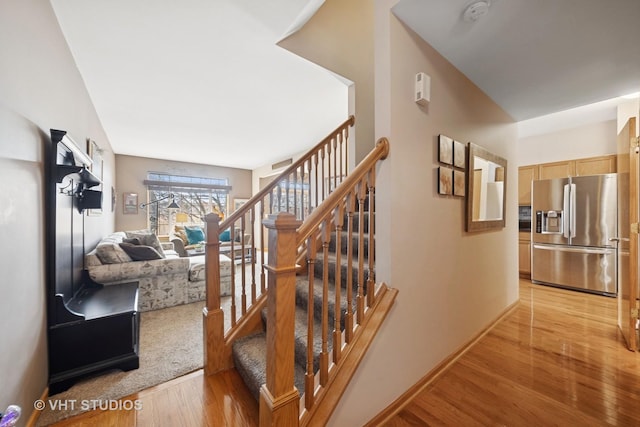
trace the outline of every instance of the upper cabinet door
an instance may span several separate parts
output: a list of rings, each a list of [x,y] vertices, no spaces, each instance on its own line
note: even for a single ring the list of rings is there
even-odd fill
[[[614,173],[616,172],[616,155],[610,155],[576,160],[576,176],[581,176],[601,174]]]
[[[540,165],[539,175],[539,179],[542,180],[560,178],[565,178],[575,176],[575,161],[565,161],[561,162],[547,163]]]
[[[532,181],[539,179],[538,174],[538,165],[533,165],[531,166],[525,166],[519,167],[518,172],[518,201],[519,205],[531,205],[531,185]]]

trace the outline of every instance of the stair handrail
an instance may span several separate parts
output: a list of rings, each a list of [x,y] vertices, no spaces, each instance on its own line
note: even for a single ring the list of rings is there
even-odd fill
[[[295,171],[306,162],[310,160],[313,155],[321,148],[328,143],[338,134],[343,130],[347,130],[355,124],[355,117],[351,114],[348,119],[341,124],[321,141],[313,147],[304,155],[279,174],[279,177],[275,179],[253,196],[236,211],[226,218],[220,225],[221,232],[226,229],[232,224],[243,216],[247,214],[249,210],[263,200],[265,196],[273,191],[283,177],[288,176]]]

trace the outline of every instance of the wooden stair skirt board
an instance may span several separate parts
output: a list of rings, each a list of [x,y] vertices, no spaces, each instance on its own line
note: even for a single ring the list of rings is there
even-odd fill
[[[519,302],[518,300],[509,306],[488,325],[477,334],[441,362],[409,389],[382,411],[368,422],[364,427],[374,427],[384,425],[390,421],[392,417],[399,413],[416,396],[445,372],[453,364],[469,350],[476,343],[496,326],[501,321],[516,309]]]
[[[266,375],[266,332],[262,331],[236,340],[233,345],[233,355],[235,367],[256,399],[259,399],[260,386],[265,383]],[[306,363],[307,339],[307,310],[309,299],[308,279],[306,275],[297,277],[296,288],[295,337],[295,384],[300,393],[304,393],[304,379]],[[323,282],[322,281],[323,274],[324,256],[319,252],[314,267],[314,346],[314,371],[318,372],[320,355],[322,348],[321,330]],[[328,264],[329,287],[328,292],[328,307],[329,329],[333,329],[335,318],[335,280],[337,267],[335,253],[337,240],[333,231],[329,247]],[[341,330],[344,330],[347,304],[346,293],[348,266],[347,257],[343,256],[339,267],[341,271]],[[353,310],[355,308],[358,279],[357,245],[353,250],[354,254],[352,268]],[[365,267],[363,288],[366,293],[366,282],[369,276],[367,269],[368,259],[364,258]],[[364,234],[365,254],[368,252],[369,236]],[[341,253],[346,255],[347,246],[342,238]],[[263,323],[266,327],[266,307],[262,311]],[[332,353],[332,342],[330,338],[328,352]],[[359,235],[355,231],[352,238],[357,239]],[[364,228],[368,232],[368,219]],[[354,223],[359,222],[354,217]]]

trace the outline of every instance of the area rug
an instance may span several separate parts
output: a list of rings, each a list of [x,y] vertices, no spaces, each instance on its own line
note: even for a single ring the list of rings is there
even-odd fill
[[[203,349],[202,310],[205,302],[199,302],[141,313],[140,334],[140,369],[124,372],[116,370],[78,382],[68,390],[50,397],[38,420],[37,426],[45,426],[84,411],[80,402],[88,400],[99,400],[104,401],[121,398],[196,370],[203,366]],[[77,402],[72,410],[69,404],[63,411],[55,402]],[[52,410],[52,406],[57,408]]]

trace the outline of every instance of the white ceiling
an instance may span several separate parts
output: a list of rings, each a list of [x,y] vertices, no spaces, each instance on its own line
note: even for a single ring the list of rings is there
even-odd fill
[[[63,32],[114,151],[119,154],[169,159],[250,169],[272,163],[316,144],[348,117],[347,87],[329,72],[277,46],[276,42],[322,3],[305,0],[183,0],[179,2],[154,0],[51,0]]]
[[[487,0],[490,4],[489,13],[475,22],[465,22],[462,18],[465,8],[476,0],[402,0],[392,9],[398,17],[460,70],[516,120],[524,120],[640,91],[640,0]]]
[[[332,74],[278,47],[276,42],[302,25],[325,0],[184,0],[177,2],[158,0],[51,0],[63,32],[115,153],[252,169],[281,160],[314,145],[347,117],[347,86]],[[542,129],[549,114],[640,90],[640,0],[491,0],[489,14],[472,24],[461,20],[464,9],[474,0],[400,0],[393,9],[396,15],[449,60],[517,120],[532,119],[530,129]],[[613,107],[605,103],[609,115]]]

